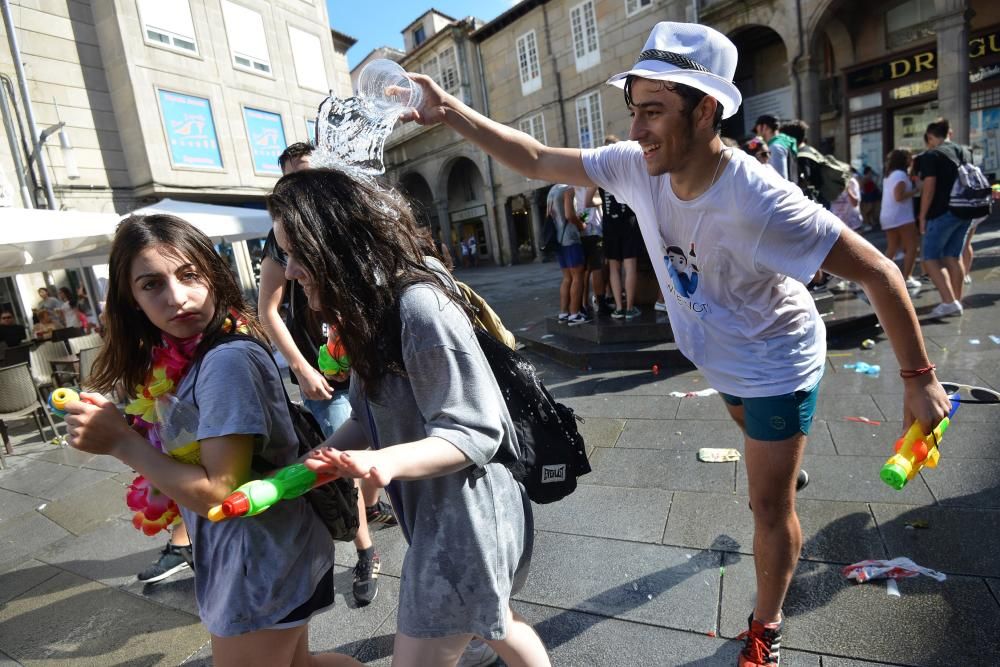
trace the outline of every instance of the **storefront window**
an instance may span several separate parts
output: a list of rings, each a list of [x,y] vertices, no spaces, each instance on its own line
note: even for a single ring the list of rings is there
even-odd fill
[[[898,109],[893,112],[893,138],[895,142],[894,147],[906,148],[915,153],[925,150],[924,134],[928,125],[936,120],[940,115],[938,102],[936,100]]]
[[[856,96],[849,98],[849,109],[852,113],[881,106],[881,92],[874,92],[864,95]]]

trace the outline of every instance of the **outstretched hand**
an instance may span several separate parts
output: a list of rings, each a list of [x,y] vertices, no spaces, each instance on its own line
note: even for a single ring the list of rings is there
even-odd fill
[[[407,73],[407,77],[411,80],[414,86],[419,87],[421,94],[421,101],[418,107],[406,109],[400,116],[400,120],[404,122],[412,121],[422,125],[433,125],[443,121],[445,114],[445,101],[448,94],[436,84],[429,76],[421,74]],[[390,95],[405,92],[402,88],[391,86],[385,91]]]
[[[388,462],[378,451],[357,451],[349,453],[328,447],[323,447],[312,451],[304,461],[305,466],[316,473],[332,474],[342,477],[367,479],[382,487],[386,486],[393,478]]]
[[[904,434],[914,421],[919,421],[923,434],[929,433],[950,413],[952,405],[947,395],[936,377],[933,373],[904,380],[903,413]]]

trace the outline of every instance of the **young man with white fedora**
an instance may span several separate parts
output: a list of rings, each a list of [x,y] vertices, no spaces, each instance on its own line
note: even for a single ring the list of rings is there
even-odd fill
[[[508,166],[530,178],[605,188],[634,210],[666,301],[676,343],[722,395],[730,415],[744,429],[746,467],[755,526],[754,549],[758,596],[739,659],[740,667],[778,664],[783,603],[801,547],[801,532],[795,510],[795,486],[826,358],[825,329],[805,285],[820,268],[863,286],[895,351],[904,381],[904,426],[917,419],[926,434],[947,414],[950,405],[925,351],[918,322],[897,266],[826,210],[804,197],[799,189],[742,152],[724,148],[719,136],[721,120],[735,115],[742,98],[733,82],[738,50],[723,34],[702,25],[658,22],[632,70],[613,76],[607,83],[622,88],[633,119],[628,141],[589,150],[547,147],[523,133],[487,119],[444,92],[426,76],[410,75],[423,87],[424,103],[405,118],[424,124],[444,123]]]

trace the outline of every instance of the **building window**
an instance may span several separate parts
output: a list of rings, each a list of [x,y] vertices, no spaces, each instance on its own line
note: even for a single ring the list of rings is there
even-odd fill
[[[424,27],[420,26],[413,30],[412,34],[413,38],[413,42],[414,48],[418,46],[423,43],[426,39],[426,33]]]
[[[188,0],[139,0],[140,17],[143,29],[145,43],[161,46],[188,53],[197,53],[195,33]]]
[[[888,48],[893,49],[909,43],[931,37],[935,34],[934,27],[934,20],[936,16],[935,0],[907,0],[907,1],[887,11],[885,20]]]
[[[424,63],[421,69],[422,73],[428,76],[440,85],[441,83],[441,75],[439,63],[437,56],[434,56]]]
[[[635,14],[652,5],[652,0],[626,0],[626,11],[628,16]]]
[[[536,37],[536,33],[532,30],[517,39],[517,50],[522,94],[526,95],[541,88],[541,76]]]
[[[290,39],[295,70],[298,82],[301,87],[317,91],[325,94],[329,92],[328,84],[320,39],[314,34],[289,26],[288,30]]]
[[[448,92],[453,94],[458,92],[460,84],[460,76],[457,63],[455,51],[455,47],[449,46],[442,51],[438,56],[438,60],[440,71],[440,82],[442,87]]]
[[[519,123],[519,130],[531,136],[541,143],[546,145],[545,127],[543,113],[539,113],[523,119]]]
[[[271,68],[263,21],[259,13],[227,0],[222,0],[222,8],[233,65],[237,68],[260,74],[271,74]]]
[[[576,99],[576,111],[579,135],[579,148],[593,148],[600,145],[602,137],[599,136],[603,129],[603,121],[600,97],[598,90]]]
[[[573,44],[577,71],[581,71],[600,63],[600,55],[596,20],[593,0],[586,1],[570,9],[570,21],[572,30]]]

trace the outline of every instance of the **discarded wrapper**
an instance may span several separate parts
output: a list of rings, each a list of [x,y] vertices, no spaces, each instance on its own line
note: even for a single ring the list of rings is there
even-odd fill
[[[943,582],[947,577],[943,573],[917,565],[911,559],[904,557],[900,557],[890,560],[864,560],[842,568],[842,574],[849,579],[853,579],[859,583],[875,579],[898,579],[924,575]]]
[[[705,397],[718,394],[718,391],[712,388],[708,388],[702,390],[686,392],[671,392],[668,396],[677,398],[696,397]]]
[[[741,455],[738,450],[730,448],[699,448],[697,455],[698,460],[705,462],[732,462],[741,460]]]

